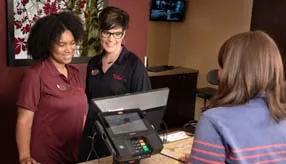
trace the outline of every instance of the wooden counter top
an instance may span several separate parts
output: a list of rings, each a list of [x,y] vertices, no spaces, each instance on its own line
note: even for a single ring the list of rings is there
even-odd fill
[[[158,72],[152,72],[148,71],[148,73],[149,77],[156,76],[172,75],[177,74],[193,73],[198,73],[198,70],[193,69],[189,68],[180,67],[176,67],[176,68],[164,71]]]
[[[193,137],[189,137],[189,138],[176,141],[165,144],[164,143],[164,147],[160,154],[157,154],[153,155],[149,158],[142,159],[140,162],[140,164],[181,164],[183,163],[178,160],[174,160],[177,159],[179,159],[185,156],[185,154],[189,154],[192,146],[193,141]],[[80,163],[81,164],[112,164],[113,160],[111,156],[103,158],[102,158],[98,160],[94,160]]]

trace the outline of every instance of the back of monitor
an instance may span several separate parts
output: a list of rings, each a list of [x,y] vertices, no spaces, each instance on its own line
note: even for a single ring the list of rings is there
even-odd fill
[[[98,108],[101,112],[107,112],[119,110],[129,109],[138,108],[142,110],[146,110],[164,106],[166,106],[168,98],[169,90],[168,88],[159,88],[161,89],[156,89],[144,92],[140,92],[129,94],[119,95],[106,97],[102,98],[98,98],[92,99],[93,102]]]

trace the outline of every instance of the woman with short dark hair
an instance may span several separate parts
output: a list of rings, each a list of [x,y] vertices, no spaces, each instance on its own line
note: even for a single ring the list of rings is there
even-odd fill
[[[99,23],[100,41],[103,51],[98,55],[92,58],[88,63],[86,81],[86,92],[88,99],[103,97],[128,93],[132,93],[140,91],[145,91],[151,89],[151,84],[144,65],[140,59],[135,54],[128,50],[122,42],[123,42],[129,23],[129,16],[127,12],[119,8],[110,6],[103,9],[103,10],[99,15]],[[87,122],[85,129],[85,139],[81,153],[82,160],[86,159],[90,150],[91,152],[91,140],[86,136],[93,136],[93,128],[95,117],[95,111],[89,110]],[[97,136],[95,146],[98,157],[93,158],[97,158],[109,155],[111,154],[98,134]]]
[[[19,91],[19,96],[17,101],[18,113],[16,131],[16,138],[19,154],[19,160],[21,164],[33,164],[40,163],[44,164],[73,163],[77,162],[79,144],[82,133],[87,111],[87,101],[84,90],[84,85],[81,79],[79,70],[73,66],[69,65],[75,52],[77,43],[81,40],[83,33],[83,29],[80,18],[69,12],[63,12],[56,14],[52,14],[38,19],[31,29],[28,41],[28,53],[37,62],[27,70],[22,79]]]
[[[100,41],[103,51],[98,55],[94,57],[89,61],[87,69],[86,84],[86,92],[89,99],[107,96],[143,91],[151,89],[150,81],[148,77],[147,72],[142,62],[135,54],[131,52],[124,46],[122,42],[125,36],[128,27],[129,21],[129,17],[128,13],[123,10],[116,7],[105,7],[99,16],[99,23]]]

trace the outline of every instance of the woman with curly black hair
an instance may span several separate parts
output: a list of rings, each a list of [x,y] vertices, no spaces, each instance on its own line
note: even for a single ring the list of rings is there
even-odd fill
[[[19,154],[19,158],[20,164],[34,164],[38,163],[47,164],[70,163],[77,163],[77,158],[79,141],[81,137],[87,111],[87,101],[84,90],[84,86],[78,69],[70,65],[74,53],[76,49],[76,44],[82,39],[83,31],[81,20],[76,16],[70,12],[60,12],[62,13],[48,15],[39,19],[32,28],[28,40],[28,53],[35,60],[35,64],[28,69],[24,75],[20,86],[19,95],[17,102],[18,112],[16,131],[16,138]]]

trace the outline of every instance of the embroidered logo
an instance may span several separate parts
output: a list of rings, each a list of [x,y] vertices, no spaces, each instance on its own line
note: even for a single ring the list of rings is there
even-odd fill
[[[94,76],[98,74],[99,72],[99,70],[98,69],[94,69],[91,71],[91,75]]]
[[[66,91],[67,89],[68,88],[64,85],[62,84],[58,84],[56,85],[58,89],[62,91]]]
[[[122,75],[114,74],[113,72],[113,79],[115,80],[119,80],[120,81],[124,80],[124,77]]]

